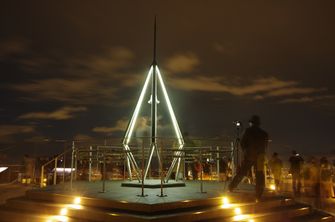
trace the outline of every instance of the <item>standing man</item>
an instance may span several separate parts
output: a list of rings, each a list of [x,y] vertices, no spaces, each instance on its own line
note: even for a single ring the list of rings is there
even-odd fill
[[[269,165],[270,169],[272,174],[273,174],[275,184],[275,188],[277,191],[279,190],[281,177],[283,164],[281,159],[278,157],[278,153],[274,152],[271,159],[270,158]]]
[[[264,166],[265,160],[265,153],[268,143],[268,134],[264,130],[260,128],[260,120],[259,116],[255,115],[249,120],[250,127],[246,129],[241,141],[241,147],[244,154],[244,158],[240,169],[235,176],[232,181],[229,185],[229,191],[232,192],[237,186],[243,178],[250,170],[253,166],[255,171],[256,179],[256,185],[255,189],[256,193],[256,200],[260,199],[264,190],[265,184]]]
[[[294,150],[292,151],[292,155],[289,159],[290,165],[290,172],[292,175],[292,186],[293,192],[295,196],[299,196],[300,195],[301,185],[301,175],[303,163],[304,161],[302,157]]]

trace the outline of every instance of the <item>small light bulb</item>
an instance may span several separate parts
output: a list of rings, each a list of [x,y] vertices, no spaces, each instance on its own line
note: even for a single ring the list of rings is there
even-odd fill
[[[234,211],[236,215],[240,215],[241,213],[241,209],[239,208],[235,208]]]
[[[62,208],[60,211],[60,215],[65,216],[66,216],[68,212],[67,208]]]
[[[271,190],[276,190],[276,186],[273,184],[271,184],[270,187]]]
[[[76,197],[74,200],[74,204],[80,204],[81,202],[81,198],[80,197]]]

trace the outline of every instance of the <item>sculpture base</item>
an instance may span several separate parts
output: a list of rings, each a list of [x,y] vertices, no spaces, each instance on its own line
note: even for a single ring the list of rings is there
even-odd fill
[[[185,182],[183,181],[179,181],[171,180],[167,182],[164,182],[161,184],[161,180],[157,179],[149,179],[144,181],[143,186],[145,188],[150,188],[152,189],[161,188],[162,185],[163,188],[174,187],[185,187]],[[142,187],[142,183],[137,180],[132,180],[134,181],[130,181],[122,182],[121,185],[123,187],[137,187],[141,188]]]

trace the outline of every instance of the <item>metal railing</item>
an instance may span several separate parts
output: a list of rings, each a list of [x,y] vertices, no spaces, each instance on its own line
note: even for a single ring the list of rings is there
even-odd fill
[[[111,172],[105,169],[107,164],[113,171],[115,163],[118,168],[116,172],[122,174],[116,176],[119,178],[132,180],[132,174],[135,171],[129,171],[127,164],[127,152],[131,152],[140,166],[137,178],[139,182],[144,181],[143,174],[145,164],[149,155],[150,149],[147,143],[147,138],[136,138],[131,150],[126,150],[121,146],[105,145],[97,145],[93,143],[77,141],[72,141],[72,147],[66,150],[41,166],[41,175],[40,186],[43,187],[47,185],[45,175],[47,166],[53,165],[52,177],[49,171],[49,184],[57,184],[57,174],[61,173],[62,181],[65,182],[65,174],[70,172],[65,172],[66,165],[66,154],[71,153],[68,157],[72,160],[67,162],[68,166],[71,161],[70,180],[71,190],[73,182],[79,179],[84,179],[88,177],[88,181],[94,180],[93,176],[101,177],[103,184],[102,191],[105,191],[106,171],[112,176],[109,178],[115,178],[115,171]],[[176,147],[173,139],[159,138],[157,147],[162,163],[151,171],[149,177],[153,178],[160,179],[162,183],[167,183],[169,179],[182,180],[186,180],[185,176],[192,175],[190,170],[195,159],[198,159],[202,163],[210,162],[210,177],[207,172],[204,177],[202,169],[197,180],[201,181],[201,192],[203,192],[202,180],[220,180],[220,165],[224,157],[231,159],[234,165],[234,148],[229,142],[225,142],[226,145],[215,145],[215,143],[221,141],[213,140],[200,140],[196,141],[196,146],[185,146],[182,151]],[[169,168],[170,164],[173,159],[177,159],[181,164],[174,168]],[[63,168],[63,174],[61,170],[55,170],[58,168]],[[63,160],[63,162],[59,164],[59,160]]]
[[[57,182],[57,174],[58,162],[62,157],[62,165],[64,165],[60,168],[63,168],[63,172],[62,177],[63,182],[65,182],[65,178],[66,160],[66,154],[70,152],[72,149],[72,148],[66,150],[52,159],[47,162],[41,166],[40,186],[40,187],[44,187],[48,184],[47,183],[45,176],[45,167],[53,163],[54,164],[53,173],[53,184],[55,185]],[[71,168],[71,172],[73,170],[72,166]]]

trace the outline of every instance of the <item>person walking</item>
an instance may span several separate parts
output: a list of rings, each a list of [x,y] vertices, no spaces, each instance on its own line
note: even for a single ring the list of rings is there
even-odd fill
[[[299,196],[301,193],[301,183],[303,162],[304,162],[303,158],[294,150],[292,151],[292,155],[289,159],[290,165],[290,172],[292,175],[292,185],[293,193],[295,196]]]
[[[270,168],[271,172],[272,173],[274,178],[276,192],[280,190],[280,186],[282,170],[283,165],[282,160],[278,157],[278,153],[274,152],[271,159],[270,159],[268,164]]]
[[[256,185],[255,189],[257,202],[261,197],[263,193],[265,185],[264,164],[265,166],[265,155],[266,149],[268,145],[268,133],[260,128],[261,121],[259,116],[253,115],[249,121],[250,127],[247,128],[244,133],[241,140],[241,147],[244,154],[244,158],[240,169],[234,177],[228,188],[230,192],[234,192],[233,191],[241,181],[243,177],[247,175],[251,168],[254,167],[255,174],[256,178]]]
[[[333,184],[332,180],[333,170],[326,157],[322,157],[320,160],[320,196],[323,198],[333,198],[334,196]]]
[[[199,179],[199,175],[203,169],[202,164],[197,157],[194,157],[194,159],[192,167],[192,174],[193,180],[197,180]]]

